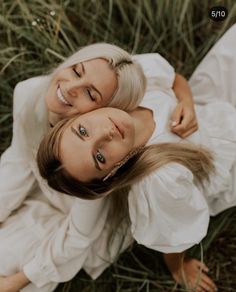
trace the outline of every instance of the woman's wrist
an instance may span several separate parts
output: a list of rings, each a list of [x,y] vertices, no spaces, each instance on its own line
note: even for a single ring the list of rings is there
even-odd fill
[[[17,292],[21,289],[28,285],[30,282],[30,281],[23,272],[19,272],[17,273],[6,277],[6,283],[7,291],[12,292]]]
[[[181,267],[181,265],[184,259],[184,253],[173,253],[169,254],[163,254],[164,260],[169,270],[172,275],[173,276],[179,273],[179,271]]]
[[[175,80],[173,86],[173,91],[174,91],[177,98],[180,102],[188,102],[188,103],[193,105],[193,98],[191,90],[187,80],[181,75],[177,73],[176,74]]]

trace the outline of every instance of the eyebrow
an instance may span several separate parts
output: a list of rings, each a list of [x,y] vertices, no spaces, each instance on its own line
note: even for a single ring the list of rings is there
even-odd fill
[[[92,85],[90,85],[93,90],[97,92],[100,96],[102,99],[102,95],[98,89],[91,84]],[[80,63],[82,68],[82,73],[85,74],[86,73],[85,68],[83,62]]]
[[[71,126],[71,130],[73,134],[74,134],[82,140],[85,141],[84,137],[81,135],[80,134],[73,126]],[[99,165],[98,162],[93,154],[92,153],[92,157],[94,161],[95,167],[97,170],[102,171],[102,170]]]

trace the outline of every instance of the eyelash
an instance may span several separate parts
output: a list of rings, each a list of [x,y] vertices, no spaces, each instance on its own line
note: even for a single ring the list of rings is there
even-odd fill
[[[90,98],[93,102],[97,100],[92,96],[92,95],[89,89],[87,89],[87,94],[88,94]]]
[[[77,77],[81,78],[81,74],[77,71],[76,70],[74,67],[73,70]]]
[[[92,95],[89,89],[86,90],[86,91],[92,102],[93,100],[93,102],[97,100],[92,96]],[[81,78],[81,74],[77,71],[76,70],[74,67],[73,70],[77,77]]]
[[[95,157],[96,160],[100,163],[105,164],[106,162],[106,160],[104,156],[98,151],[97,151],[94,157]],[[89,136],[87,131],[85,127],[84,126],[80,124],[78,128],[80,135],[87,137]],[[101,161],[98,159],[97,158],[98,153],[100,156],[101,154],[101,156],[103,160],[104,161]],[[85,134],[82,134],[81,129],[82,127],[85,131]]]

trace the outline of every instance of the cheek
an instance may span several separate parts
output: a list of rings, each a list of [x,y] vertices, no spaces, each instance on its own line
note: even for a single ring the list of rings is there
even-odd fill
[[[111,149],[110,154],[110,160],[113,167],[116,163],[117,163],[121,161],[126,157],[129,152],[130,151],[128,146],[126,145],[116,145],[112,148],[114,149]]]
[[[75,109],[75,113],[79,113],[82,114],[87,113],[100,107],[95,103],[91,102],[88,98],[81,95],[81,96],[78,97],[76,103]]]

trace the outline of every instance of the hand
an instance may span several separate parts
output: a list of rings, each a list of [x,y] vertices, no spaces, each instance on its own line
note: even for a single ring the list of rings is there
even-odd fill
[[[3,292],[17,292],[20,290],[11,290],[11,288],[9,284],[8,277],[6,277],[0,276],[0,291]]]
[[[171,131],[181,137],[181,138],[185,138],[194,132],[198,129],[198,124],[195,112],[193,103],[192,102],[180,101],[174,110],[172,114],[171,121],[172,119]]]
[[[217,288],[215,284],[205,273],[209,271],[208,267],[203,263],[196,259],[184,259],[179,267],[179,269],[174,271],[172,274],[173,277],[177,283],[186,287],[187,291],[206,292],[212,292],[217,291]]]

